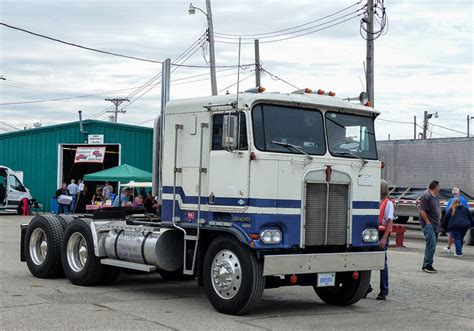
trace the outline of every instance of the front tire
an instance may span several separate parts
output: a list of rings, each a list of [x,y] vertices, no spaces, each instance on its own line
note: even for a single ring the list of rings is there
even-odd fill
[[[354,272],[340,272],[336,274],[335,286],[331,287],[319,287],[313,286],[316,293],[325,303],[337,306],[346,306],[354,304],[364,297],[370,285],[371,271],[358,271],[359,277],[355,280],[353,276]]]
[[[61,242],[64,232],[62,225],[56,218],[49,216],[36,216],[31,221],[25,235],[23,250],[28,268],[35,277],[42,278],[50,278],[62,275],[61,252]]]
[[[224,236],[216,239],[211,243],[205,255],[203,267],[203,282],[208,299],[215,309],[223,314],[240,315],[245,313],[256,307],[260,301],[265,285],[265,281],[263,275],[263,262],[258,260],[254,252],[233,237],[229,236]]]

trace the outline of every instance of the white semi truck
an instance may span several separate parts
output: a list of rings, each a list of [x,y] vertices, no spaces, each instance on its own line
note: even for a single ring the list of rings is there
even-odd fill
[[[360,300],[367,291],[372,270],[383,269],[384,253],[378,246],[379,189],[381,164],[378,160],[374,130],[374,120],[379,114],[372,108],[342,100],[320,90],[314,93],[308,89],[289,93],[260,93],[263,89],[258,88],[234,95],[216,96],[170,101],[157,121],[155,158],[160,179],[158,188],[161,207],[158,216],[125,215],[123,210],[96,212],[92,218],[65,216],[41,216],[22,226],[21,257],[35,277],[51,277],[63,273],[75,285],[90,285],[113,281],[122,268],[159,273],[167,279],[196,278],[199,286],[204,286],[209,300],[217,311],[228,314],[243,314],[253,309],[259,302],[265,288],[294,285],[311,286],[322,300],[332,305],[350,305]]]

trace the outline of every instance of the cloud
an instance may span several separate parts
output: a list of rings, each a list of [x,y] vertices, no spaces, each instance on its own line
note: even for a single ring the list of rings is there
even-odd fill
[[[389,19],[389,32],[375,41],[375,59],[376,105],[381,111],[380,119],[411,121],[415,114],[419,120],[425,110],[438,111],[441,125],[458,129],[465,128],[467,112],[473,114],[472,75],[473,51],[472,3],[468,1],[453,1],[441,3],[426,0],[414,2],[386,2]],[[69,41],[114,52],[152,59],[175,58],[206,31],[206,19],[202,14],[188,15],[189,1],[24,1],[2,1],[1,21]],[[69,47],[0,27],[0,50],[1,72],[10,82],[22,82],[22,87],[0,84],[0,102],[37,100],[123,89],[141,85],[161,71],[161,65],[118,58]],[[363,88],[364,81],[365,41],[359,36],[359,23],[356,19],[329,29],[302,37],[276,43],[261,43],[261,58],[264,68],[294,85],[335,91],[339,97],[357,96]],[[221,1],[212,1],[215,31],[221,33],[252,34],[278,30],[302,24],[353,4],[352,1]],[[41,120],[44,125],[76,120],[80,108],[86,117],[102,112],[110,106],[105,97],[127,97],[131,91],[125,91],[66,101],[0,107],[0,119],[19,127]],[[184,98],[211,94],[207,69],[178,68],[172,75],[173,80],[202,74],[194,79],[176,81],[171,88],[171,98]],[[134,124],[152,119],[159,113],[160,89],[159,85],[127,108],[127,114],[118,116],[121,121]],[[389,132],[392,137],[411,138],[413,129],[410,125],[391,125],[378,120],[377,137],[385,139]],[[237,64],[238,45],[216,43],[217,65]],[[224,94],[227,86],[231,93],[236,91],[234,70],[218,72],[218,87]],[[261,79],[268,91],[292,92],[294,88],[265,74]],[[241,63],[253,63],[253,45],[242,45]],[[187,62],[205,66],[204,50],[200,48]],[[241,90],[254,86],[254,79],[250,78],[241,83]],[[250,77],[253,67],[240,73],[242,78]],[[195,6],[205,7],[204,1],[194,1]],[[106,119],[109,114],[103,113],[98,119]],[[455,134],[440,129],[439,134]]]

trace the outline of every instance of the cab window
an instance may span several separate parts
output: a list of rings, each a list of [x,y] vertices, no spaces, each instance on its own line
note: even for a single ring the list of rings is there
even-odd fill
[[[26,190],[25,188],[18,179],[14,175],[10,175],[9,178],[9,184],[12,189],[23,192],[26,192]]]
[[[222,146],[223,122],[224,114],[215,114],[212,119],[212,150],[225,150]],[[241,112],[238,113],[234,112],[230,115],[238,115],[239,117],[239,150],[247,150],[248,148],[247,132],[246,125],[246,121],[245,114]]]

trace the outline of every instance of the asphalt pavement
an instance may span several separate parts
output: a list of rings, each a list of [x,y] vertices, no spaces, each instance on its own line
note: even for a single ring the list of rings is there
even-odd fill
[[[358,330],[372,330],[397,329],[428,330],[439,329],[474,330],[474,247],[466,245],[463,258],[457,258],[442,252],[443,242],[438,245],[434,266],[440,270],[438,274],[427,274],[421,271],[423,255],[423,242],[419,240],[407,241],[405,248],[397,248],[389,250],[390,280],[391,292],[386,301],[376,301],[376,290],[365,299],[349,307],[335,307],[324,304],[317,296],[311,287],[287,287],[265,290],[262,301],[255,311],[245,316],[231,316],[217,313],[208,302],[204,290],[196,286],[195,281],[167,281],[154,274],[122,274],[117,282],[107,286],[81,287],[70,284],[67,279],[39,279],[32,276],[24,263],[19,261],[20,224],[28,221],[28,217],[5,215],[0,215],[0,326],[1,330],[26,329],[51,330],[100,329],[129,330],[133,329],[218,330],[317,330],[345,329]],[[377,289],[379,276],[377,272],[373,272],[373,285]]]

